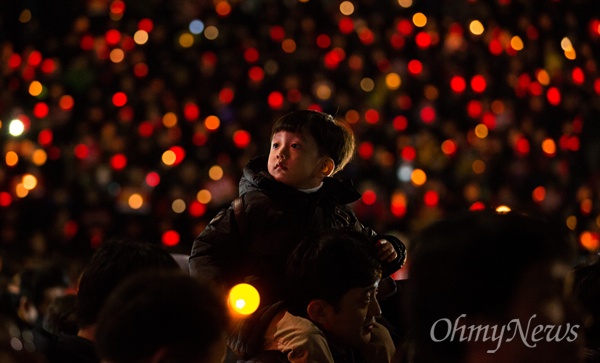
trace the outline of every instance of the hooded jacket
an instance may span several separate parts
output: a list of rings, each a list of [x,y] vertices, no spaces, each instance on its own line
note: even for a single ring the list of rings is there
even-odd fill
[[[374,231],[360,223],[352,210],[348,205],[360,198],[360,194],[353,188],[350,182],[328,177],[324,179],[322,187],[315,193],[305,193],[275,180],[267,173],[267,156],[253,158],[244,169],[239,185],[239,193],[243,207],[243,217],[236,216],[233,202],[216,215],[194,241],[189,261],[191,275],[200,279],[219,283],[228,288],[242,282],[250,283],[259,290],[261,298],[261,306],[269,305],[283,298],[285,283],[284,279],[287,258],[302,238],[313,231],[329,228],[351,228],[361,231],[370,237],[377,238]],[[388,241],[393,244],[398,254],[398,258],[384,267],[384,277],[401,268],[405,258],[404,244],[392,236],[384,236]]]

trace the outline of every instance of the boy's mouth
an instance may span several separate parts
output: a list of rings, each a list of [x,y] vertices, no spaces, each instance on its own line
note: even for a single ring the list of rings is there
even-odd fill
[[[274,168],[276,170],[280,169],[285,170],[287,169],[285,165],[280,162],[281,163],[277,163]]]

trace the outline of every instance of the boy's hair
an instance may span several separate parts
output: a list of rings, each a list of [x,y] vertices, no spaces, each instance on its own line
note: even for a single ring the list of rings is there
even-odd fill
[[[327,156],[333,159],[335,166],[332,175],[343,169],[350,161],[354,155],[355,147],[355,141],[353,132],[347,124],[341,120],[337,120],[329,114],[313,110],[302,110],[289,113],[277,120],[272,129],[271,136],[281,131],[285,131],[299,133],[306,132],[314,138],[316,142],[320,156]]]
[[[381,278],[381,268],[374,244],[366,235],[354,230],[337,229],[319,231],[309,234],[295,249],[289,258],[286,275],[288,288],[286,300],[288,311],[297,316],[306,317],[306,309],[310,301],[317,299],[325,300],[337,308],[342,296],[353,288],[369,286]]]
[[[96,343],[100,358],[116,362],[137,362],[150,357],[163,347],[167,348],[167,356],[163,358],[165,362],[196,362],[205,360],[211,349],[225,335],[229,322],[225,302],[211,288],[180,271],[169,272],[164,271],[139,272],[129,277],[117,287],[107,300],[100,313],[96,336]]]
[[[160,246],[148,243],[128,240],[113,239],[105,242],[95,251],[91,259],[86,266],[80,278],[76,304],[78,324],[80,328],[89,326],[97,322],[97,316],[102,306],[109,295],[125,278],[139,271],[164,270],[180,270],[179,266],[170,254]]]

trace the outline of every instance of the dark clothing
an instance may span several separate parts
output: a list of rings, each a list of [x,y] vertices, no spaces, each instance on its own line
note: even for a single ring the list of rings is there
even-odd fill
[[[371,237],[375,237],[376,233],[359,222],[348,204],[360,199],[360,195],[352,186],[350,182],[343,182],[333,178],[325,178],[322,186],[316,193],[305,193],[274,180],[267,172],[267,157],[260,157],[252,159],[243,170],[243,175],[240,181],[239,193],[243,202],[244,214],[242,223],[236,215],[233,204],[219,212],[200,235],[194,241],[190,258],[190,273],[199,279],[222,282],[226,288],[245,281],[256,287],[261,295],[261,306],[269,305],[283,298],[285,270],[287,258],[302,238],[312,231],[334,228],[351,228],[361,231]],[[395,261],[384,268],[386,276],[398,270],[404,262],[404,245],[394,237],[385,236],[395,247],[399,257]]]
[[[55,335],[47,332],[47,343],[44,349],[41,353],[45,356],[49,363],[98,363],[100,362],[93,342],[81,337],[68,335]]]

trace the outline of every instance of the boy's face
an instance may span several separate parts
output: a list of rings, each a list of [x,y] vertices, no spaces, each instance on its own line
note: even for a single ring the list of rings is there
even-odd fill
[[[381,315],[381,310],[378,302],[376,298],[376,293],[379,282],[378,279],[372,286],[356,288],[351,289],[343,296],[337,309],[330,305],[327,310],[327,317],[326,321],[322,326],[331,344],[342,349],[348,347],[360,347],[368,343],[370,340],[376,317]]]
[[[322,164],[323,158],[318,155],[318,147],[314,138],[306,132],[298,133],[285,131],[281,131],[274,134],[272,138],[270,151],[268,161],[268,172],[274,179],[287,185],[299,189],[307,189],[317,187],[322,181],[325,175],[322,172],[323,165]]]

